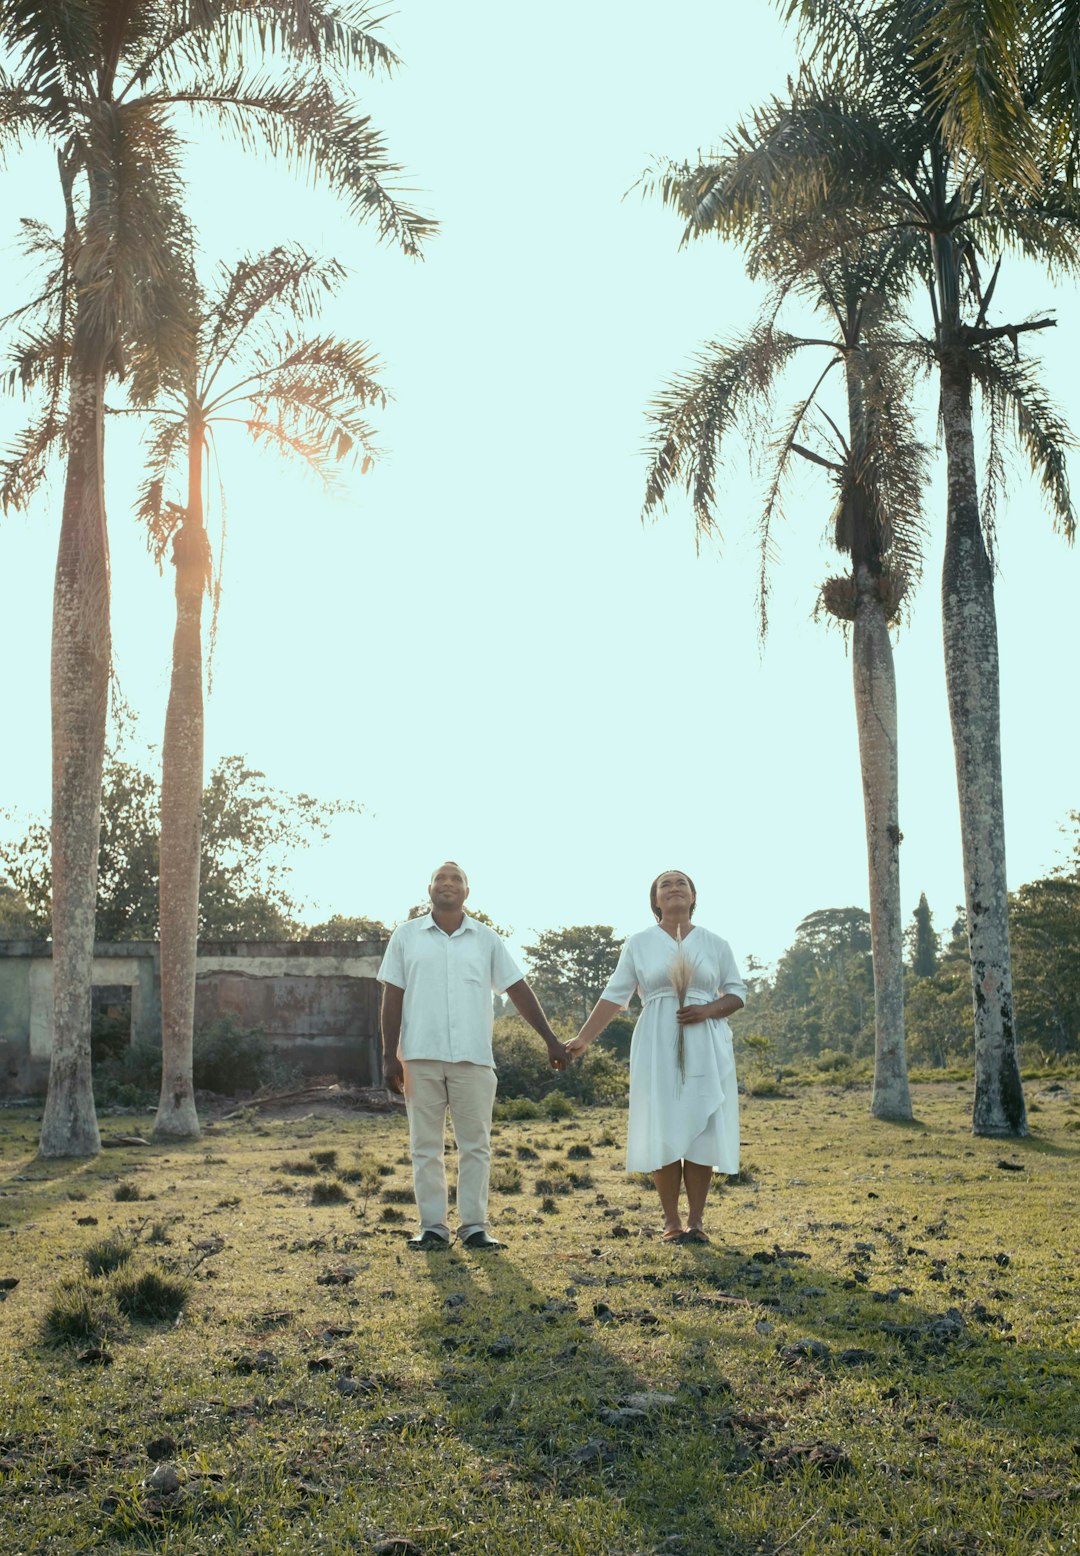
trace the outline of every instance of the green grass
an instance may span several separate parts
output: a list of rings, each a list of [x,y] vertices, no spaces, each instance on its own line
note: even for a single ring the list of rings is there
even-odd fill
[[[391,1535],[410,1538],[426,1556],[790,1556],[1060,1556],[1080,1549],[1080,1285],[1074,1237],[1080,1220],[1080,1106],[1029,1082],[1033,1135],[1023,1143],[974,1140],[968,1130],[970,1084],[951,1081],[916,1086],[916,1125],[874,1124],[863,1092],[826,1084],[743,1101],[745,1180],[717,1185],[709,1206],[710,1247],[663,1246],[652,1186],[622,1171],[623,1114],[578,1108],[570,1120],[524,1118],[496,1124],[491,1226],[508,1247],[499,1255],[406,1252],[413,1212],[361,1194],[312,1209],[309,1182],[282,1196],[282,1165],[358,1162],[374,1186],[381,1165],[394,1164],[394,1200],[409,1181],[402,1118],[241,1119],[211,1127],[202,1142],[110,1150],[90,1163],[37,1162],[30,1109],[0,1110],[0,1276],[19,1278],[0,1307],[0,1525],[5,1553],[150,1552],[294,1556],[314,1550],[368,1551]],[[141,1197],[168,1207],[152,1249],[144,1208],[113,1197],[138,1168]],[[126,1264],[90,1277],[87,1254],[105,1247],[135,1246]],[[157,1460],[176,1467],[178,1490],[149,1485]],[[95,1342],[107,1342],[112,1366],[78,1361]],[[571,1192],[537,1193],[558,1180]]]

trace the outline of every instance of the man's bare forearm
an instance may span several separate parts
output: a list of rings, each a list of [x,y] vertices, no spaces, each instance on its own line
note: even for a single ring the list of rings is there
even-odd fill
[[[384,1057],[393,1058],[397,1056],[400,1037],[404,990],[390,984],[384,984],[383,988],[380,1012],[380,1024]]]

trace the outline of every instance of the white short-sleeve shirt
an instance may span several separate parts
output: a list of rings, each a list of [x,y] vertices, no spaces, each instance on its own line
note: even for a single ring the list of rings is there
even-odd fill
[[[501,993],[524,976],[499,936],[493,929],[466,915],[460,927],[450,935],[441,930],[430,913],[401,924],[393,931],[377,976],[380,982],[404,989],[399,1057],[404,1060],[421,1059],[472,1063],[494,1068],[492,1045],[493,1009],[492,992]]]

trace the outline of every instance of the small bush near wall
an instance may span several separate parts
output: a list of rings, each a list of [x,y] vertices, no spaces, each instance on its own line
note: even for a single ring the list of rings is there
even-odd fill
[[[223,1017],[194,1030],[193,1077],[196,1089],[232,1096],[265,1088],[286,1088],[299,1075],[261,1031],[244,1029],[232,1017]],[[136,1043],[94,1067],[94,1093],[99,1105],[141,1106],[155,1101],[161,1085],[161,1049],[154,1043]]]
[[[299,1071],[285,1060],[278,1049],[268,1041],[262,1031],[243,1029],[232,1017],[224,1016],[194,1031],[194,1080],[196,1088],[227,1095],[267,1088],[285,1088],[297,1078]]]

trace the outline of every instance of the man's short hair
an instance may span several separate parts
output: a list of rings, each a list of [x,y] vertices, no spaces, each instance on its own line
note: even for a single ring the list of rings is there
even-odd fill
[[[467,873],[462,866],[453,860],[446,860],[433,871],[429,881],[429,888],[438,872],[447,866],[451,866],[460,873],[467,889],[469,885]]]

